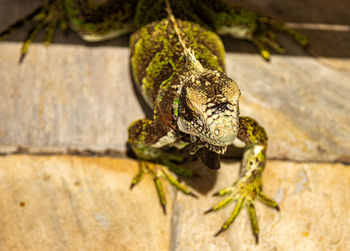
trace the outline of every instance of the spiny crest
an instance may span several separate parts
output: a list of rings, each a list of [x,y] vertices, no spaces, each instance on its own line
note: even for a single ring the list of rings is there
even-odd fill
[[[201,64],[196,58],[194,54],[193,50],[192,50],[188,48],[187,47],[183,41],[183,40],[179,31],[177,22],[172,13],[170,5],[168,0],[165,0],[166,4],[166,10],[168,13],[169,18],[172,23],[174,27],[174,30],[176,34],[183,49],[185,57],[195,71],[199,72],[203,72],[204,70],[203,66]]]

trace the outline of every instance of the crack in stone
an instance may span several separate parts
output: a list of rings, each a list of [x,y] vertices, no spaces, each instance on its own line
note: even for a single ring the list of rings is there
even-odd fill
[[[21,154],[37,156],[62,155],[82,156],[99,157],[116,157],[125,158],[129,156],[127,152],[123,152],[118,150],[110,149],[101,150],[101,151],[89,149],[67,148],[54,147],[50,148],[40,147],[32,147],[18,146],[16,147],[8,147],[8,150],[0,147],[0,156],[15,155],[21,155]],[[334,160],[325,161],[321,160],[296,160],[285,158],[268,158],[269,161],[282,161],[294,163],[299,164],[334,164],[338,163],[346,165],[350,165],[350,156],[341,156]],[[240,158],[234,157],[229,158],[227,157],[222,159],[222,161],[228,161],[235,160],[239,162]]]
[[[111,149],[107,149],[99,151],[95,150],[87,149],[63,148],[35,148],[29,147],[19,146],[16,148],[12,149],[8,151],[1,151],[0,149],[0,156],[13,155],[31,155],[36,156],[40,155],[44,156],[53,155],[62,155],[83,156],[106,157],[117,157],[124,158],[128,155],[124,152],[122,152],[117,150]]]

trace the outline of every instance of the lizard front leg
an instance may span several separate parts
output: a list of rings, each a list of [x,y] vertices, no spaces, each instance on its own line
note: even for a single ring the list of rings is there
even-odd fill
[[[257,243],[258,241],[259,229],[255,210],[254,201],[256,198],[266,205],[279,210],[279,208],[276,202],[265,195],[262,190],[262,174],[265,167],[266,160],[267,136],[263,127],[261,127],[254,119],[247,117],[239,117],[239,128],[237,138],[245,143],[243,158],[241,164],[240,178],[230,187],[221,190],[214,195],[222,196],[227,195],[227,197],[211,208],[206,213],[219,210],[231,203],[231,202],[236,201],[235,207],[230,217],[216,234],[216,236],[227,229],[234,221],[243,207],[247,206],[252,227]]]
[[[150,174],[154,181],[162,208],[165,214],[166,212],[166,200],[161,179],[165,180],[179,190],[186,194],[196,197],[196,195],[191,192],[190,188],[180,183],[170,172],[169,169],[179,175],[192,176],[192,171],[181,167],[173,163],[173,161],[180,162],[183,160],[182,156],[175,155],[164,151],[160,148],[174,144],[176,140],[175,134],[171,131],[165,132],[161,129],[157,127],[155,123],[147,119],[142,119],[133,122],[128,128],[129,137],[128,141],[139,162],[139,173],[132,179],[131,188],[138,184],[146,173]]]

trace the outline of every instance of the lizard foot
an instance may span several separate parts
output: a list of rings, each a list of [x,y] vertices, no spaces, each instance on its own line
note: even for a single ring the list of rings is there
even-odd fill
[[[181,184],[169,171],[168,167],[154,163],[145,161],[139,161],[139,171],[137,175],[133,179],[131,183],[130,190],[139,183],[145,174],[150,174],[153,178],[157,191],[160,203],[162,207],[164,214],[166,214],[166,199],[161,179],[165,180],[175,187],[175,188],[188,195],[198,198],[195,194],[191,192],[190,188],[185,185]]]
[[[34,10],[29,14],[11,25],[3,31],[0,32],[0,40],[4,39],[8,35],[14,31],[22,27],[28,23],[33,23],[33,27],[32,27],[23,43],[21,51],[21,56],[19,62],[21,63],[28,51],[29,46],[35,37],[41,30],[45,30],[44,44],[48,45],[51,43],[54,32],[59,22],[62,30],[67,30],[68,26],[63,14],[61,3],[61,1],[53,0],[45,0],[39,7]]]
[[[277,39],[277,33],[284,33],[288,35],[304,48],[308,47],[308,40],[306,36],[289,27],[284,24],[277,21],[271,17],[261,15],[254,12],[238,6],[234,8],[226,9],[226,12],[220,13],[221,18],[217,19],[216,24],[218,34],[228,34],[234,37],[247,39],[254,43],[262,57],[266,60],[269,60],[270,56],[270,47],[280,53],[284,53],[285,49],[279,42]]]
[[[285,53],[285,48],[278,42],[276,34],[280,32],[288,35],[304,48],[308,46],[309,42],[306,36],[291,28],[290,28],[284,24],[280,23],[273,18],[260,15],[256,17],[257,26],[250,40],[256,45],[260,53],[265,60],[269,60],[270,56],[270,52],[268,48],[269,47],[280,53]]]
[[[223,196],[227,195],[227,197],[221,201],[205,212],[206,213],[217,211],[223,208],[228,205],[234,201],[236,201],[235,207],[231,215],[222,226],[220,230],[214,235],[217,236],[229,228],[229,226],[233,223],[243,207],[247,206],[251,224],[255,239],[257,244],[259,241],[259,229],[254,202],[254,200],[257,198],[264,204],[273,208],[279,211],[279,207],[275,201],[267,197],[262,191],[261,177],[258,177],[253,180],[244,180],[244,178],[238,181],[232,186],[221,190],[214,194],[216,196]]]

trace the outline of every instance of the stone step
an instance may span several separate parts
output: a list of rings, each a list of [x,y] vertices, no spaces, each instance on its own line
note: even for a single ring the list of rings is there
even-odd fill
[[[145,117],[135,96],[129,74],[128,62],[129,50],[123,47],[91,47],[68,45],[54,45],[48,48],[38,44],[33,45],[25,62],[19,66],[17,62],[20,43],[1,42],[0,62],[2,90],[0,94],[1,101],[0,108],[0,151],[5,152],[10,146],[39,147],[43,149],[71,149],[101,151],[109,149],[124,152],[127,138],[127,127],[134,120]],[[268,156],[271,158],[296,160],[343,161],[349,162],[350,136],[350,92],[350,72],[343,72],[329,68],[310,58],[275,56],[270,64],[261,60],[258,55],[244,55],[229,53],[227,57],[227,71],[239,84],[242,92],[241,105],[241,113],[255,118],[266,128],[269,138]]]
[[[263,177],[265,193],[278,201],[281,209],[279,213],[256,202],[256,208],[261,231],[260,244],[256,246],[250,227],[246,210],[242,210],[240,215],[230,229],[215,238],[214,234],[231,213],[233,205],[218,212],[204,215],[203,212],[219,201],[219,197],[211,197],[212,193],[233,183],[237,176],[239,164],[226,162],[218,172],[199,169],[202,177],[194,177],[187,181],[199,199],[173,192],[172,188],[166,192],[168,200],[168,214],[164,216],[160,206],[152,179],[148,176],[130,192],[130,181],[139,169],[136,161],[125,159],[60,156],[9,155],[0,157],[0,191],[1,235],[0,250],[151,250],[155,251],[174,250],[261,250],[348,250],[350,246],[350,210],[350,176],[349,167],[341,164],[313,164],[276,161],[269,161]]]

